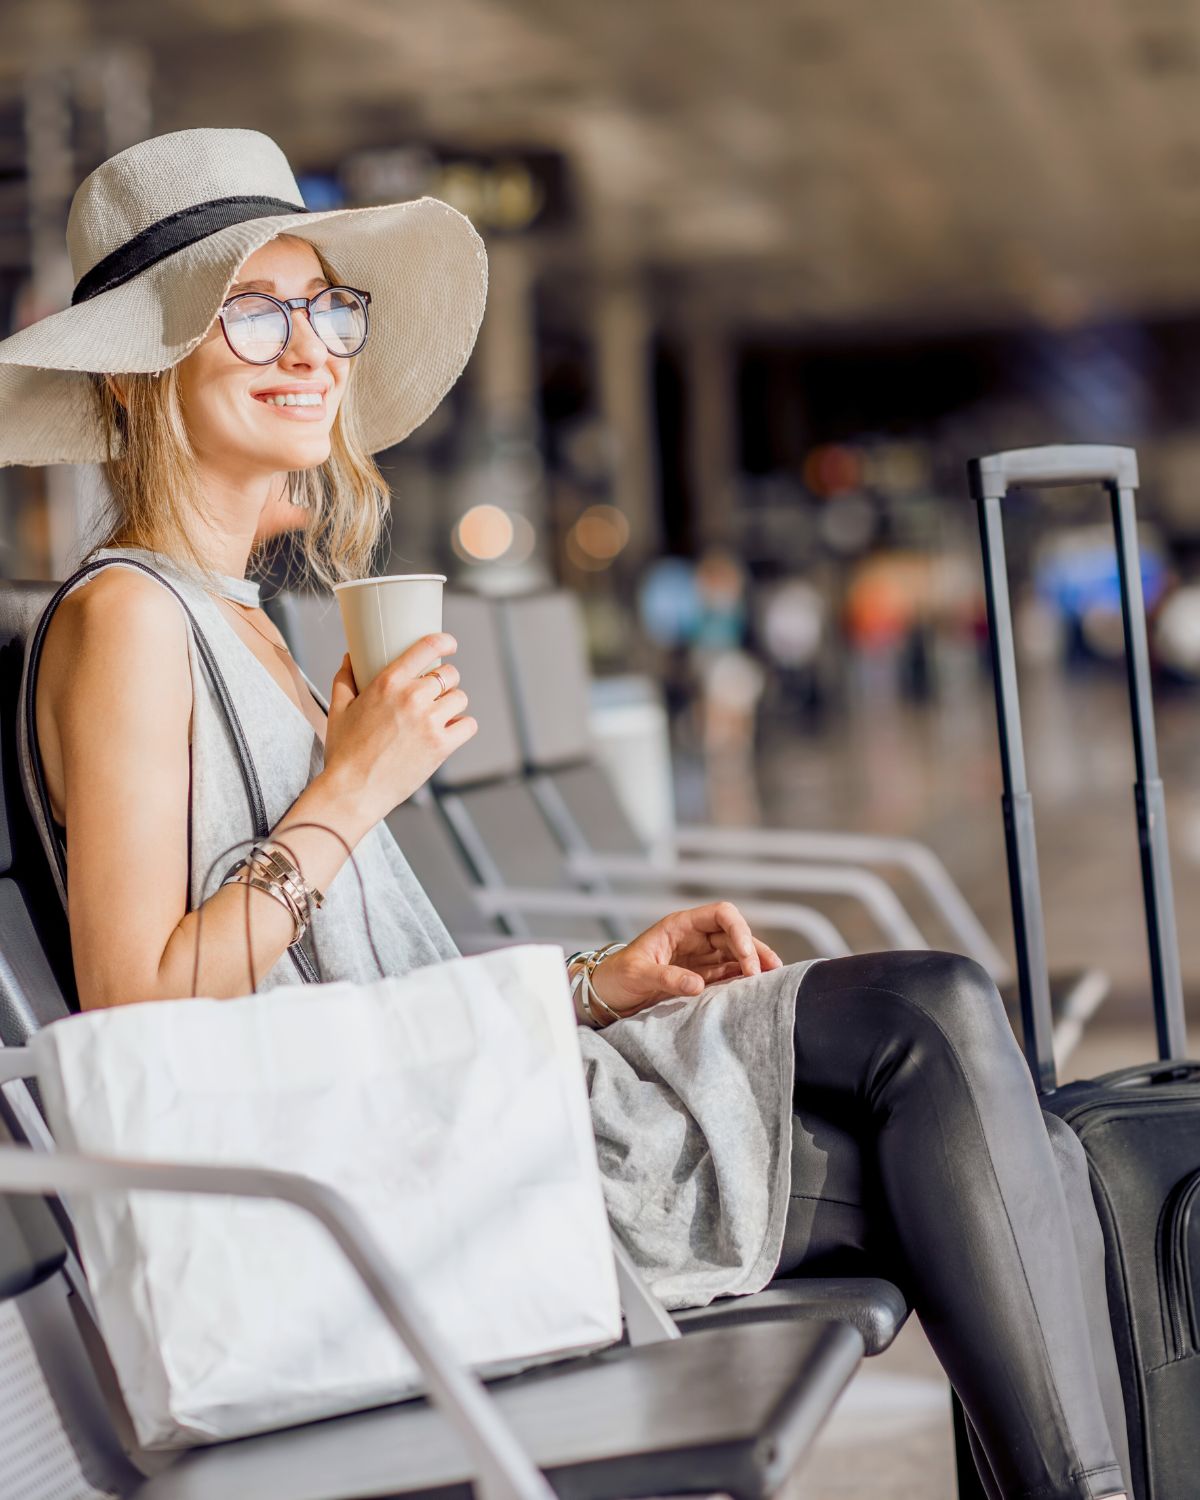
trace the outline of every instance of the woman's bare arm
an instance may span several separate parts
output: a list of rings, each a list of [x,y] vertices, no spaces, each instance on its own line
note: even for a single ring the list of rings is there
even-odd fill
[[[86,1008],[192,994],[198,915],[187,911],[189,733],[192,699],[185,622],[177,605],[160,586],[127,570],[110,569],[73,593],[60,605],[48,630],[36,704],[38,731],[52,807],[67,829],[69,914],[74,965],[81,1004]],[[347,859],[342,842],[317,829],[287,829],[307,821],[335,828],[351,847],[476,728],[469,718],[433,725],[425,740],[412,732],[433,717],[435,689],[402,669],[415,647],[370,694],[357,695],[347,666],[335,682],[325,769],[306,788],[277,826],[310,883],[325,890]],[[294,932],[291,918],[271,896],[233,884],[205,901],[197,994],[223,998],[246,993],[250,987],[245,912],[250,901],[253,966],[260,977],[281,957]],[[446,694],[443,717],[466,705],[463,694]],[[431,643],[425,653],[431,664],[440,649]]]

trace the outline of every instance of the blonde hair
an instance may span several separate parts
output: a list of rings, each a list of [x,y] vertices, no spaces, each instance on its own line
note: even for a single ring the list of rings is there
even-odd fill
[[[198,469],[183,414],[177,365],[156,374],[129,374],[119,377],[119,393],[105,375],[93,375],[92,382],[109,458],[103,464],[111,497],[110,510],[102,519],[96,546],[131,545],[155,550],[209,572],[198,543],[196,520],[209,518]],[[389,489],[378,467],[364,447],[354,415],[354,381],[350,377],[332,427],[330,458],[315,468],[288,472],[286,494],[290,502],[306,509],[306,525],[293,537],[305,574],[327,586],[367,574],[389,516]],[[318,251],[323,273],[334,283],[338,280]]]

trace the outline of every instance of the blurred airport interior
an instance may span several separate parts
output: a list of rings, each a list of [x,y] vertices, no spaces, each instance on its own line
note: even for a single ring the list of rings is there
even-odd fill
[[[313,210],[436,195],[467,213],[488,243],[491,293],[479,343],[464,376],[427,424],[379,460],[394,494],[386,572],[445,571],[455,588],[500,599],[565,587],[581,600],[592,669],[590,739],[647,848],[666,847],[676,824],[850,832],[921,840],[939,857],[1006,958],[1011,928],[980,549],[964,465],[979,454],[1060,441],[1133,445],[1139,453],[1141,539],[1185,990],[1200,1017],[1200,641],[1200,0],[908,0],[904,5],[827,0],[606,0],[157,0],[3,0],[0,4],[0,317],[6,334],[69,304],[73,280],[62,237],[73,189],[104,158],[150,135],[197,126],[255,127],[284,147]],[[1095,491],[1017,494],[1005,514],[1052,971],[1101,975],[1109,993],[1065,1075],[1120,1066],[1153,1054],[1117,576],[1105,505]],[[793,1500],[953,1494],[948,1389],[915,1323],[850,1391]],[[105,494],[96,468],[0,469],[0,578],[63,578],[103,523]],[[807,897],[859,948],[884,945],[861,906],[839,895]],[[896,885],[936,945],[960,944],[903,873]],[[286,533],[264,563],[275,582],[289,579]]]
[[[148,4],[146,0],[5,0],[0,58],[0,303],[8,331],[65,305],[72,285],[61,236],[73,187],[104,157],[150,134],[211,123],[265,129],[288,152],[311,208],[435,194],[465,210],[488,241],[490,307],[468,372],[430,422],[381,460],[395,495],[387,571],[446,570],[455,586],[497,595],[565,584],[584,600],[597,685],[596,736],[615,764],[645,752],[629,794],[647,832],[681,819],[912,834],[936,848],[1003,947],[1009,930],[978,543],[963,473],[969,455],[1053,440],[1134,444],[1142,460],[1144,551],[1187,980],[1200,979],[1200,941],[1186,919],[1200,879],[1200,198],[1200,3],[1190,0],[1062,0],[1054,6],[932,0],[865,8],[827,0],[662,0],[656,5],[480,0]],[[1029,679],[1027,705],[1054,959],[1106,967],[1118,999],[1144,976],[1114,557],[1095,496],[1062,491],[1014,505],[1010,555]],[[103,512],[99,474],[64,467],[0,472],[0,575],[63,576]],[[665,704],[673,760],[664,778],[660,714]]]

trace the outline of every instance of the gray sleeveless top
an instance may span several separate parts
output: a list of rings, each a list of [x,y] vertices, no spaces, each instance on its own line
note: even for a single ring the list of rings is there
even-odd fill
[[[715,1296],[756,1292],[778,1266],[791,1187],[793,1034],[799,980],[807,965],[798,964],[762,976],[713,987],[696,1000],[668,1001],[598,1031],[579,1030],[608,1214],[653,1288],[669,1308],[706,1304]],[[195,575],[160,553],[131,549],[102,549],[92,556],[131,559],[150,565],[184,597],[215,654],[245,732],[273,827],[323,765],[323,745],[308,720],[236,633]],[[192,685],[190,909],[212,894],[233,858],[217,859],[228,846],[255,834],[239,762],[223,711],[205,672],[189,625],[188,642]],[[383,971],[392,976],[457,955],[455,946],[386,826],[380,823],[355,847],[372,933]],[[328,887],[325,905],[313,919],[321,978],[363,981],[377,977],[353,868],[347,863]],[[54,837],[35,796],[25,726],[26,678],[21,687],[20,758],[26,793],[51,863]],[[258,604],[258,586],[242,578],[205,578],[205,584],[246,605]],[[262,988],[298,982],[297,971],[286,953],[259,981]]]

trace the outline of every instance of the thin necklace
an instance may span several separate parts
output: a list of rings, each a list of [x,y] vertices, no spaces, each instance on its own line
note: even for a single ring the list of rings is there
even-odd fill
[[[286,656],[290,654],[286,644],[281,644],[273,639],[264,631],[246,614],[241,614],[237,616],[256,633],[277,651]],[[214,595],[226,603],[240,610],[248,609],[252,607],[243,605],[238,601],[231,599],[224,595]]]

